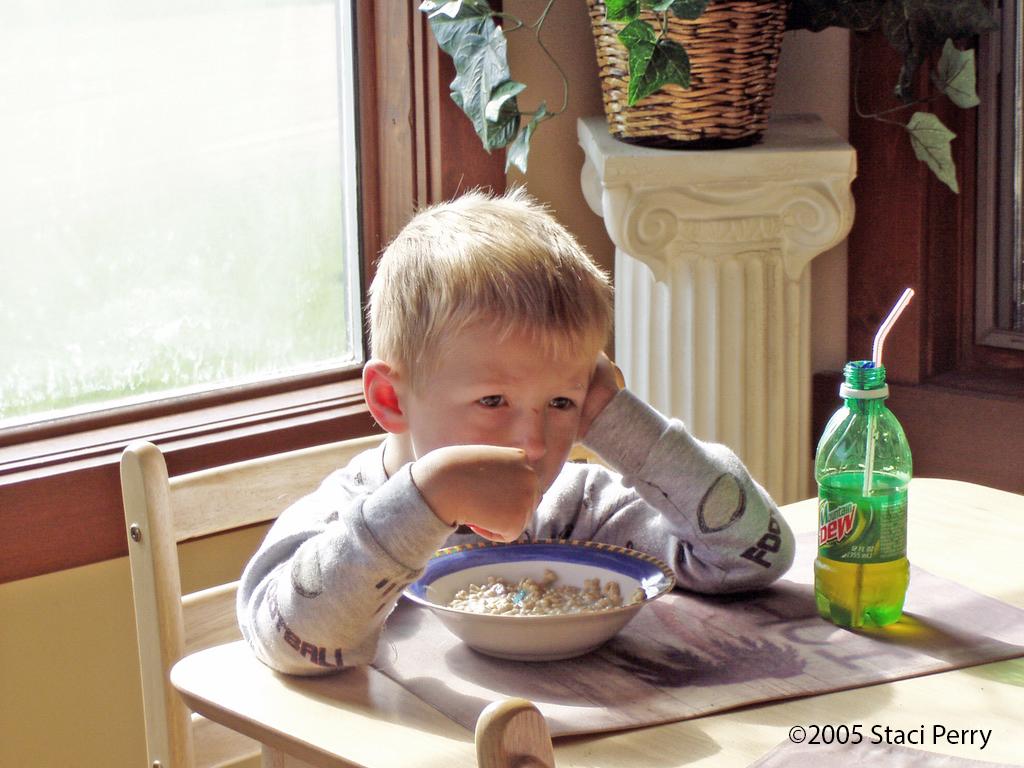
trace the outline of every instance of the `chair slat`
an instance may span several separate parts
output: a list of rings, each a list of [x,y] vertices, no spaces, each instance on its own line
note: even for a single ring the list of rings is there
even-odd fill
[[[243,735],[238,732],[193,713],[192,718],[193,736],[196,748],[197,762],[196,768],[239,768],[253,766],[260,766],[262,749],[260,743]]]
[[[179,542],[275,519],[289,505],[316,489],[328,474],[347,465],[354,456],[380,443],[384,436],[373,436],[300,450],[175,477],[170,480],[173,501],[175,538]]]
[[[182,605],[185,627],[185,651],[186,655],[211,647],[242,639],[236,618],[235,603],[238,581],[183,596]]]

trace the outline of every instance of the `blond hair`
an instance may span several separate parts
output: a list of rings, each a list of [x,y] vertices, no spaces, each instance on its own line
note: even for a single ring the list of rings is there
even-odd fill
[[[575,350],[592,351],[595,356],[606,345],[613,320],[612,289],[607,275],[599,269],[572,236],[544,207],[517,188],[499,197],[476,191],[420,211],[388,246],[380,258],[370,291],[368,308],[371,354],[386,362],[412,385],[434,371],[432,364],[444,350],[446,341],[470,325],[485,323],[493,325],[500,339],[514,332],[528,333],[551,354]]]

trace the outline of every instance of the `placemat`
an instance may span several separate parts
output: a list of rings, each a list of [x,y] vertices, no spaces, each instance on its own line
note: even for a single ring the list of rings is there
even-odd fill
[[[900,745],[875,744],[864,741],[859,744],[836,744],[825,746],[820,745],[796,744],[786,740],[748,768],[819,768],[826,760],[830,768],[860,768],[864,765],[876,765],[888,768],[1024,768],[1024,764],[1009,765],[935,753]]]
[[[497,699],[516,695],[533,701],[544,715],[554,736],[637,727],[692,718],[744,705],[853,688],[999,660],[1024,656],[1024,611],[913,566],[903,619],[890,627],[853,631],[838,628],[819,617],[814,604],[812,566],[817,544],[812,533],[797,537],[797,558],[788,575],[767,590],[739,596],[707,597],[676,591],[643,608],[628,626],[599,650],[574,659],[551,662],[519,662],[494,659],[472,651],[442,626],[429,610],[403,598],[388,621],[384,646],[375,666],[404,687],[471,731],[483,707]]]

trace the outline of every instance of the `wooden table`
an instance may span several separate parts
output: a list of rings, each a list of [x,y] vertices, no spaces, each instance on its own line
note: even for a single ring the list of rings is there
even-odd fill
[[[616,733],[555,739],[555,760],[558,768],[612,766],[744,768],[785,740],[793,727],[860,725],[866,742],[899,731],[925,734],[922,749],[984,761],[1022,764],[1024,753],[1024,658],[851,690],[740,709],[686,721]],[[309,679],[277,675],[256,661],[245,646],[237,642],[185,657],[172,671],[171,680],[192,709],[264,743],[269,765],[361,766],[365,768],[476,768],[473,735],[371,667],[352,670],[333,677]],[[909,556],[912,562],[934,573],[1024,609],[1024,496],[954,481],[915,478],[910,489]],[[782,512],[797,533],[815,529],[817,504],[812,499],[785,506]],[[986,747],[932,739],[935,727],[958,731],[975,729],[990,731]]]

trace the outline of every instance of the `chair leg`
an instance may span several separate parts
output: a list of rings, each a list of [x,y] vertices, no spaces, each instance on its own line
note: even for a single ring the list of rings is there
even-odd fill
[[[494,702],[486,707],[478,718],[475,733],[475,742],[479,768],[554,768],[553,749],[549,730],[543,716],[534,704],[522,698],[511,698]]]

